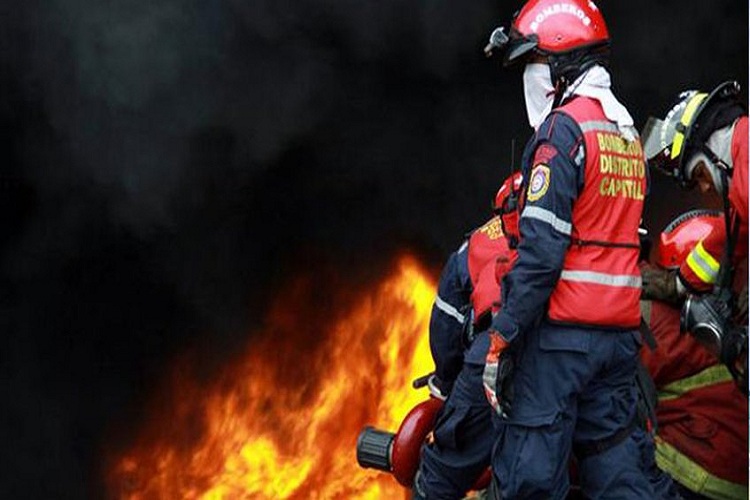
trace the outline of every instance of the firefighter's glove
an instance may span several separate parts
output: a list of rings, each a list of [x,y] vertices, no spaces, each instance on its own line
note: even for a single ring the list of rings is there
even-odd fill
[[[643,266],[641,270],[642,283],[641,296],[641,300],[656,300],[668,303],[674,305],[679,305],[681,298],[677,288],[677,270],[668,270],[653,266]]]
[[[489,330],[490,345],[486,356],[483,374],[483,385],[486,397],[491,406],[499,415],[506,417],[510,409],[510,404],[512,397],[510,393],[511,389],[510,376],[513,370],[513,361],[508,348],[509,344],[496,330]]]

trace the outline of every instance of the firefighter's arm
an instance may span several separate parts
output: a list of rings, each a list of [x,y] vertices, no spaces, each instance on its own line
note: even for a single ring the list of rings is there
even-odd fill
[[[679,305],[684,298],[685,290],[684,286],[681,286],[677,270],[671,269],[664,269],[658,266],[647,264],[642,266],[640,270],[642,279],[641,299],[648,301],[655,300],[660,301],[674,305]]]
[[[721,228],[715,228],[695,246],[679,269],[677,286],[687,291],[698,293],[708,292],[712,289],[718,276],[721,260],[726,240],[725,230]]]
[[[526,197],[519,224],[521,239],[518,249],[516,263],[503,280],[503,293],[502,308],[493,321],[493,328],[510,343],[520,332],[525,331],[544,314],[549,297],[559,278],[570,241],[573,202],[577,197],[582,184],[584,160],[583,137],[577,125],[567,115],[553,113],[540,128],[530,146],[532,152],[530,164],[525,165]]]
[[[432,309],[429,327],[429,343],[436,369],[435,373],[447,391],[462,367],[463,359],[463,345],[461,336],[464,328],[465,316],[471,290],[471,284],[468,276],[467,247],[465,243],[459,250],[451,254],[444,267],[438,285],[438,291]]]

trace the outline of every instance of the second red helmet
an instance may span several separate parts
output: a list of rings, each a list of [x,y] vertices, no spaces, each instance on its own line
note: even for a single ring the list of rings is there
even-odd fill
[[[714,230],[724,231],[724,220],[721,212],[712,210],[694,210],[681,215],[669,224],[661,234],[657,249],[656,264],[664,268],[677,268],[685,261],[692,250],[701,240]]]

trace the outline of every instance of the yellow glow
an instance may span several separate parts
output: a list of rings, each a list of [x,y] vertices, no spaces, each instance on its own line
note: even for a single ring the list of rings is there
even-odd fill
[[[408,410],[427,397],[426,390],[411,390],[411,380],[434,369],[428,343],[429,317],[435,294],[435,283],[413,258],[402,258],[392,275],[366,292],[314,343],[298,326],[307,322],[309,306],[302,303],[291,317],[274,316],[286,308],[272,309],[268,323],[276,328],[253,336],[247,353],[206,387],[190,382],[189,370],[181,366],[169,388],[171,404],[153,416],[154,426],[145,429],[132,449],[117,460],[110,478],[111,496],[127,499],[284,499],[288,498],[359,499],[404,498],[404,490],[390,475],[358,467],[355,456],[355,439],[364,424],[395,431]]]

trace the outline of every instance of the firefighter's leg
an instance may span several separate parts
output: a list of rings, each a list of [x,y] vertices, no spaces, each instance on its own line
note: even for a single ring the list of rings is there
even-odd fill
[[[590,333],[579,329],[564,329],[544,323],[540,327],[525,334],[516,357],[516,363],[512,381],[513,393],[509,416],[503,422],[492,460],[494,478],[501,498],[529,498],[564,499],[569,491],[569,460],[577,412],[576,395],[589,379],[588,351],[590,343]]]
[[[655,498],[663,500],[679,500],[682,498],[676,484],[669,475],[657,467],[655,456],[655,444],[652,435],[641,427],[637,427],[630,438],[635,441],[641,453],[641,463],[650,484],[655,494]]]
[[[482,365],[465,363],[440,414],[433,435],[435,441],[423,447],[416,488],[426,499],[461,499],[489,464],[490,454],[496,435],[491,419],[491,409],[484,396],[482,385]]]
[[[601,499],[608,498],[629,499],[656,498],[646,473],[642,447],[637,438],[642,437],[636,430],[636,399],[635,372],[639,342],[637,332],[615,332],[597,331],[592,339],[591,357],[599,367],[595,377],[591,379],[579,397],[578,416],[573,446],[578,459],[582,491],[587,497]]]
[[[568,470],[568,461],[573,422],[570,418],[561,414],[553,423],[535,427],[507,424],[503,426],[497,444],[497,450],[493,455],[492,465],[497,487],[501,498],[519,498],[562,499],[566,497],[569,487]]]

